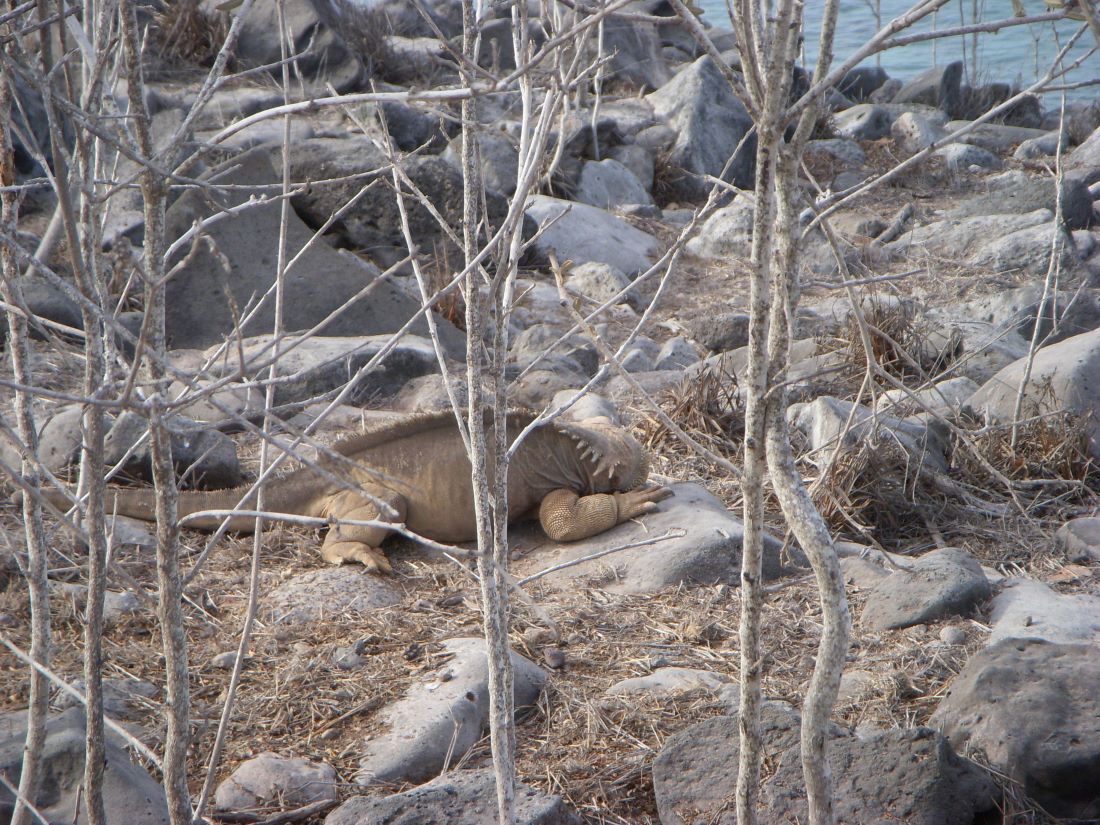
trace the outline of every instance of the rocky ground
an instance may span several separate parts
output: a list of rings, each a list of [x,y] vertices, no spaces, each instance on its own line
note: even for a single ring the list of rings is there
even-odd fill
[[[810,232],[789,412],[802,470],[839,543],[855,626],[829,748],[842,821],[931,823],[1097,821],[1100,809],[1100,519],[1093,518],[1100,489],[1100,211],[1100,105],[1072,106],[1060,139],[1057,116],[1031,97],[954,143],[945,137],[1009,90],[962,85],[959,63],[908,80],[857,69],[836,90],[807,158],[807,176],[822,189],[842,191],[931,145],[935,153],[833,215],[839,253]],[[513,627],[523,823],[731,822],[737,744],[739,484],[682,446],[622,377],[611,377],[583,407],[622,420],[655,452],[655,471],[676,493],[652,515],[581,543],[557,546],[528,524],[512,533],[513,573],[522,578],[619,544],[646,543],[543,575],[523,587]],[[486,728],[487,692],[476,583],[469,565],[394,539],[387,547],[393,576],[322,563],[316,531],[277,525],[264,533],[260,620],[243,673],[211,815],[242,823],[294,810],[303,822],[490,822],[493,802]],[[750,122],[712,62],[672,23],[609,25],[615,79],[594,133],[584,110],[565,125],[563,159],[550,187],[526,204],[531,229],[543,228],[521,277],[508,372],[514,404],[541,408],[595,374],[601,362],[592,341],[574,333],[549,274],[548,256],[572,263],[565,281],[584,307],[609,302],[600,331],[618,343],[652,303],[658,277],[643,275],[677,238]],[[416,322],[381,369],[358,372],[420,305],[411,271],[398,265],[362,300],[357,293],[407,254],[379,136],[385,119],[407,177],[453,221],[462,211],[454,111],[389,103],[303,113],[292,122],[291,177],[312,184],[294,197],[287,239],[293,254],[352,196],[367,190],[298,260],[287,281],[287,329],[322,329],[280,362],[277,395],[288,442],[350,381],[351,390],[318,435],[325,443],[378,417],[446,404],[425,322]],[[186,483],[218,488],[255,476],[259,441],[224,422],[263,409],[253,378],[264,368],[270,308],[241,323],[246,340],[227,354],[218,345],[272,280],[280,206],[269,203],[210,225],[211,244],[178,253],[168,296],[168,333],[180,387],[224,384],[180,412],[174,449]],[[754,203],[742,192],[703,221],[622,363],[676,423],[715,451],[739,460],[748,299],[745,268]],[[763,689],[768,699],[763,822],[803,821],[797,718],[821,632],[815,586],[771,502]],[[164,671],[154,607],[153,537],[147,524],[114,518],[107,650],[108,712],[154,750],[162,740]],[[204,558],[205,534],[187,531],[188,566],[199,565],[186,606],[192,692],[192,792],[201,787],[247,605],[251,538],[225,537]],[[369,68],[392,89],[451,83],[455,74],[422,20],[389,3],[396,32],[371,45],[303,0],[288,3],[300,30],[316,32],[303,74],[345,90],[363,89]],[[238,132],[205,154],[205,179],[235,186],[220,205],[187,191],[168,210],[169,239],[280,177],[282,124],[270,120]],[[73,682],[81,675],[82,553],[57,529],[52,544],[54,671]],[[515,179],[515,100],[501,93],[480,101],[481,155],[490,218],[502,216]],[[80,711],[59,692],[50,743],[56,794],[41,804],[61,822],[73,818],[83,744]],[[156,781],[118,745],[109,752],[110,804],[129,822],[166,822]],[[246,115],[282,102],[282,92],[254,77],[221,90],[193,127],[196,147]],[[16,507],[1,512],[8,551],[0,577],[0,625],[15,645],[29,645],[27,596],[16,562],[23,541]],[[10,772],[21,755],[27,671],[5,652],[0,660],[0,763]],[[45,398],[38,405],[44,463],[64,476],[78,460],[80,407]],[[158,134],[171,134],[197,90],[198,69],[178,63],[150,74]],[[74,345],[49,333],[33,342],[35,377],[45,390],[76,393],[82,366]],[[144,237],[139,201],[113,200],[107,232],[119,295]],[[149,476],[141,419],[126,414],[113,423],[107,454],[134,481]],[[414,196],[409,220],[434,278],[447,277],[455,252]],[[38,279],[23,288],[39,316],[78,327],[81,315],[61,289]],[[262,11],[241,37],[242,63],[275,60]],[[465,351],[455,304],[439,307],[440,342],[453,360]],[[28,201],[21,229],[30,250],[47,225],[50,204]],[[751,182],[751,153],[727,175],[739,187]],[[447,3],[435,4],[436,25],[454,34]],[[121,320],[136,329],[142,307],[131,299]],[[864,282],[850,297],[837,284],[845,277]]]

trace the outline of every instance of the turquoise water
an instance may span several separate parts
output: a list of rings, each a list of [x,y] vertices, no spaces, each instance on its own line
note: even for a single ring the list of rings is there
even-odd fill
[[[1083,24],[1063,19],[1056,25],[1049,23],[1009,28],[995,34],[979,34],[976,65],[978,82],[1010,82],[1025,87],[1046,73],[1059,48]],[[880,64],[891,76],[906,80],[933,65],[964,60],[967,82],[971,82],[975,69],[975,57],[971,35],[921,43],[882,53]],[[877,0],[841,0],[835,57],[840,62],[869,39],[877,29],[873,8]],[[954,0],[940,10],[934,18],[926,18],[911,31],[922,32],[972,23],[975,7],[980,22],[1011,17],[1012,0]],[[813,60],[823,0],[806,0],[806,59]],[[712,25],[728,28],[725,0],[699,0],[699,4],[706,12],[706,18]],[[1070,83],[1100,78],[1100,55],[1093,54],[1067,78]],[[879,0],[883,25],[915,4],[908,0]],[[1073,47],[1067,61],[1072,62],[1097,44],[1087,32]],[[1067,100],[1100,99],[1100,86],[1067,91]],[[1036,13],[1045,11],[1043,0],[1024,0],[1025,8]],[[876,57],[871,57],[862,65],[876,65]]]

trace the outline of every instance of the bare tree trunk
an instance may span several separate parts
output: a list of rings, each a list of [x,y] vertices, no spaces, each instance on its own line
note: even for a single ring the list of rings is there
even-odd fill
[[[86,714],[86,752],[84,772],[84,799],[89,825],[107,825],[103,796],[103,775],[106,758],[104,735],[102,676],[104,623],[103,618],[108,547],[105,514],[106,488],[104,458],[105,420],[103,406],[90,403],[84,410],[79,490],[86,494],[84,526],[87,536],[88,570],[83,667],[87,701]],[[80,269],[74,269],[78,289],[88,302],[81,305],[82,323],[85,335],[83,392],[87,399],[101,399],[108,382],[106,332],[102,321],[107,308],[100,278],[99,262],[101,243],[98,215],[102,206],[94,199],[101,164],[99,139],[82,130],[77,141],[76,165],[80,183],[80,234],[82,249]],[[84,20],[94,60],[82,62],[81,109],[90,114],[98,112],[104,73],[111,56],[108,49],[113,20],[117,19],[116,3],[85,1]]]
[[[811,825],[831,825],[835,820],[826,746],[829,717],[835,701],[848,648],[850,621],[841,571],[829,530],[807,491],[792,455],[786,415],[787,401],[786,380],[790,357],[791,333],[799,296],[798,271],[799,231],[793,193],[797,191],[797,158],[802,152],[797,144],[778,163],[778,189],[776,271],[777,288],[773,306],[770,347],[775,368],[771,377],[774,411],[768,418],[767,457],[770,476],[787,524],[809,559],[816,575],[823,618],[823,628],[815,667],[803,705],[801,729],[801,754]]]
[[[500,393],[503,376],[503,353],[491,352],[486,364],[486,339],[499,344],[499,330],[488,328],[483,290],[484,270],[479,266],[470,267],[465,280],[467,351],[467,420],[477,532],[477,564],[482,600],[483,626],[488,652],[490,737],[495,772],[499,824],[510,825],[515,822],[515,746],[513,676],[508,634],[509,623],[507,586],[504,566],[507,562],[507,450],[499,447],[507,442],[507,408],[500,409]],[[462,102],[463,243],[465,264],[469,267],[477,255],[478,231],[481,218],[482,189],[477,142],[477,114],[474,100],[467,99]],[[476,63],[479,38],[473,0],[463,0],[463,55]],[[482,381],[485,366],[490,366],[490,379],[494,388],[492,424],[488,432]],[[490,438],[494,449],[488,449]]]
[[[189,738],[189,697],[187,644],[182,606],[183,591],[180,563],[180,529],[178,521],[178,494],[169,433],[164,422],[168,383],[162,366],[166,363],[164,285],[165,217],[168,183],[149,165],[144,166],[140,178],[144,209],[144,242],[142,266],[144,282],[145,342],[150,395],[145,404],[149,423],[152,471],[156,501],[158,612],[166,674],[167,728],[163,761],[163,776],[171,825],[190,825],[192,817],[186,773]],[[140,154],[151,162],[155,154],[150,129],[150,117],[144,102],[137,23],[131,0],[121,0],[122,33],[127,65],[130,117]]]
[[[47,554],[38,490],[40,486],[37,431],[33,411],[33,396],[25,390],[15,390],[15,401],[17,430],[23,446],[21,468],[24,491],[22,510],[27,553],[26,575],[31,613],[31,657],[38,664],[48,668],[51,648]],[[11,824],[26,825],[32,816],[22,800],[36,800],[41,779],[40,766],[49,698],[49,681],[42,672],[31,669],[26,734],[22,769]],[[23,386],[32,386],[27,317],[13,308],[24,305],[18,279],[19,271],[14,252],[0,245],[2,268],[0,290],[7,305],[8,345],[15,381]],[[14,237],[17,230],[20,196],[13,188],[15,184],[14,153],[10,129],[13,91],[7,75],[0,77],[0,187],[0,228],[10,237]]]
[[[768,404],[769,375],[773,356],[768,349],[769,309],[775,297],[771,290],[777,154],[782,140],[784,122],[781,117],[789,85],[786,26],[792,15],[791,3],[781,4],[778,17],[763,30],[753,14],[737,28],[756,43],[757,65],[764,67],[763,72],[748,71],[747,86],[755,99],[757,139],[753,236],[750,260],[750,315],[744,455],[744,474],[742,480],[744,531],[741,576],[741,703],[739,715],[739,756],[736,804],[739,825],[753,825],[756,821],[762,753],[760,718],[762,700],[760,626],[763,598],[762,574],[765,461],[765,442],[769,420],[774,414],[774,404]],[[743,48],[743,65],[748,62],[748,52]]]

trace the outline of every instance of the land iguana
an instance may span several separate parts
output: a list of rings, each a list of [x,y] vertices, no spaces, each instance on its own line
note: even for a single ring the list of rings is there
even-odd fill
[[[378,520],[404,524],[409,530],[438,542],[461,542],[476,539],[471,467],[452,412],[414,415],[382,424],[332,446],[334,452],[316,464],[357,489],[347,488],[307,466],[271,480],[265,489],[265,510],[337,520]],[[666,487],[646,484],[650,464],[645,449],[627,431],[601,418],[580,422],[558,420],[537,426],[522,442],[508,466],[509,522],[537,513],[546,535],[557,541],[572,541],[592,536],[655,509],[657,502],[672,494]],[[333,525],[324,538],[321,554],[330,564],[356,560],[372,570],[387,572],[391,568],[380,546],[389,531],[381,527]],[[181,492],[179,500],[179,518],[205,510],[232,510],[250,489],[247,485],[225,490]],[[117,514],[154,522],[156,518],[152,489],[114,489],[108,497],[108,509]],[[510,443],[535,417],[534,413],[510,413],[508,425]],[[252,516],[230,517],[229,530],[252,533],[256,522]],[[212,516],[189,521],[188,526],[214,531],[224,519]],[[60,490],[43,491],[50,503],[67,508],[70,502]]]

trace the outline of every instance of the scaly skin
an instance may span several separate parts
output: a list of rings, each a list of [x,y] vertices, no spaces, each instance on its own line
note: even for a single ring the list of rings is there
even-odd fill
[[[374,520],[405,524],[407,528],[430,539],[446,542],[470,541],[476,536],[470,466],[451,412],[405,417],[376,427],[333,446],[341,458],[327,458],[319,463],[344,485],[307,467],[270,481],[265,489],[265,508],[269,511],[341,520]],[[538,427],[524,440],[509,465],[509,518],[514,521],[536,512],[548,537],[570,542],[595,535],[655,509],[658,502],[671,494],[667,488],[646,484],[648,461],[644,448],[626,431],[599,419],[579,423],[556,422]],[[354,560],[383,573],[391,568],[379,546],[390,531],[382,527],[334,525],[325,536],[321,555],[332,564]],[[180,497],[179,517],[207,510],[234,510],[249,488],[244,486],[227,490],[183,492]],[[155,520],[152,490],[122,489],[113,492],[113,512],[149,521]],[[534,413],[518,412],[509,415],[509,434],[512,439],[534,418]],[[256,523],[251,516],[231,517],[229,530],[251,533]],[[214,531],[223,519],[205,517],[187,522],[189,526]],[[46,496],[58,507],[68,507],[64,495],[56,490]]]

